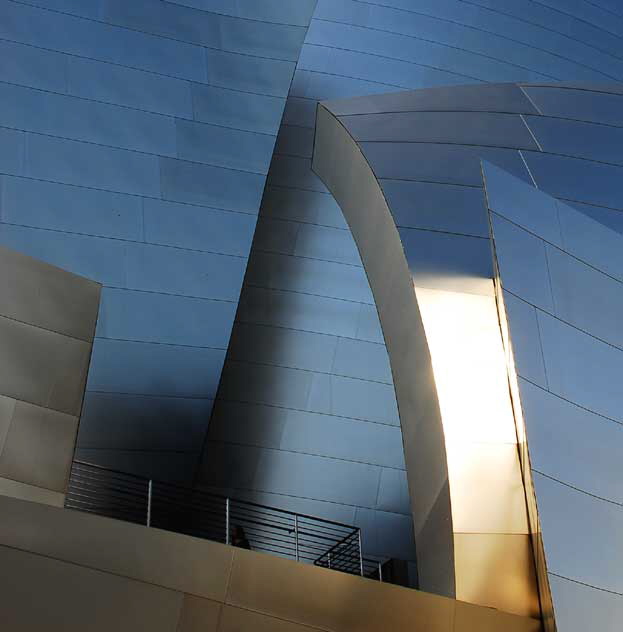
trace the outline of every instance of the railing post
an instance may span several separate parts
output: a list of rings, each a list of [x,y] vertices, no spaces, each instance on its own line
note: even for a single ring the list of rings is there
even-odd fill
[[[331,569],[331,552],[330,552],[326,555],[328,555],[328,568]]]
[[[295,515],[295,519],[294,517],[295,523],[294,527],[295,537],[295,553],[296,561],[299,561],[299,543],[298,522],[298,515]]]
[[[147,509],[147,513],[146,526],[150,527],[151,523],[151,519],[152,497],[152,479],[150,479],[148,483],[148,490]]]
[[[379,560],[378,562],[378,567],[379,581],[381,582],[383,581],[382,576],[382,564]]]
[[[358,534],[359,554],[360,570],[360,574],[363,578],[364,574],[363,565],[362,544],[361,533],[361,528],[358,528]]]
[[[228,546],[230,543],[230,499],[226,497],[225,526],[225,542]]]

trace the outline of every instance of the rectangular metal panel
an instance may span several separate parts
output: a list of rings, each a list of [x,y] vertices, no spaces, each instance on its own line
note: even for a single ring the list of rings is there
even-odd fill
[[[214,398],[216,391],[225,354],[225,350],[205,348],[98,339],[93,346],[93,360],[88,383],[89,390],[166,396],[187,397]]]
[[[16,401],[10,425],[3,448],[0,452],[0,476],[32,485],[64,493],[67,484],[68,476],[71,465],[78,426],[78,417],[23,402]]]
[[[87,368],[89,363],[91,347],[89,343],[19,322],[0,316],[0,353],[3,359],[0,369],[0,387],[2,394],[75,416],[79,416]]]
[[[193,114],[191,91],[193,84],[171,77],[126,67],[73,56],[67,56],[67,92],[76,96],[184,118],[192,118]]]
[[[0,46],[0,79],[11,83],[59,92],[64,92],[66,84],[66,71],[68,58],[60,54],[8,41],[1,41]]]
[[[378,582],[374,582],[324,569],[308,567],[304,575],[298,572],[299,567],[297,563],[247,551],[236,550],[228,594],[228,603],[234,606],[266,612],[283,619],[336,632],[358,631],[365,632],[380,629],[409,629],[415,632],[448,632],[452,631],[455,601]],[[334,599],[336,594],[345,595],[349,603],[357,607],[345,607],[344,601]]]
[[[3,518],[0,524],[0,541],[3,545],[97,569],[140,581],[214,600],[224,601],[228,583],[233,551],[231,547],[158,529],[147,529],[143,526],[78,512],[55,508],[0,496],[0,508]]]
[[[70,232],[123,239],[138,240],[142,237],[142,218],[141,199],[135,196],[126,195],[17,177],[4,176],[2,184],[2,216],[5,223]]]
[[[80,277],[7,249],[3,249],[0,255],[2,262],[2,273],[0,277],[0,314],[19,321],[89,342],[93,339],[99,302],[100,286],[93,281]]]
[[[176,135],[177,156],[181,159],[256,173],[267,174],[276,138],[272,135],[228,128],[221,126],[182,120],[175,121]]]
[[[14,632],[28,632],[38,629],[46,629],[53,632],[90,628],[94,632],[106,632],[113,629],[123,632],[132,632],[138,629],[149,629],[155,632],[171,632],[175,627],[183,595],[164,588],[33,554],[5,547],[0,547],[0,556],[4,571],[0,579],[0,592],[3,596],[3,624]]]
[[[28,156],[24,170],[24,175],[34,178],[119,192],[159,197],[160,193],[159,170],[158,158],[150,155],[76,141],[53,138],[36,134],[27,134]]]
[[[97,337],[104,338],[227,349],[228,342],[237,305],[232,301],[214,300],[104,287],[102,294],[102,301],[98,323]]]
[[[193,83],[191,87],[192,93],[192,110],[196,120],[217,125],[239,129],[276,135],[279,128],[280,114],[284,106],[283,99],[278,97],[241,92],[218,87]]]
[[[204,599],[191,595],[184,594],[178,625],[175,632],[217,632],[220,618],[221,620],[223,606],[220,602]]]
[[[167,158],[161,158],[160,163],[160,173],[162,193],[162,197],[167,200],[253,213],[257,212],[265,179],[262,175],[251,173],[243,173],[239,171]],[[155,197],[161,197],[158,193]]]

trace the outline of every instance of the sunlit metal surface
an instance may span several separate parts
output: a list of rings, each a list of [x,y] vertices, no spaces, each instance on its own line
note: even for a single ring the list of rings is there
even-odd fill
[[[1,204],[0,243],[103,283],[102,302],[78,445],[78,454],[102,465],[175,481],[192,481],[216,393],[240,293],[266,177],[295,66],[316,1],[310,0],[267,3],[261,0],[193,6],[157,0],[76,2],[68,0],[22,2],[0,1],[0,178]]]
[[[540,498],[550,507],[540,475],[530,476],[528,446],[521,408],[523,371],[514,372],[515,356],[536,384],[616,422],[619,396],[605,376],[619,373],[616,319],[618,300],[608,298],[619,286],[620,236],[578,211],[561,212],[562,205],[532,188],[534,181],[565,195],[573,195],[575,172],[558,170],[554,181],[539,167],[543,164],[567,164],[568,158],[552,152],[581,154],[589,169],[600,165],[563,140],[546,148],[538,141],[549,119],[537,113],[524,118],[539,148],[525,152],[511,136],[494,141],[511,153],[487,154],[488,146],[471,148],[460,158],[466,163],[456,172],[454,161],[392,166],[390,145],[406,145],[397,133],[395,111],[418,111],[419,92],[324,103],[319,109],[313,166],[340,202],[362,254],[387,341],[399,406],[418,545],[426,531],[421,523],[435,505],[422,506],[422,463],[417,464],[412,436],[436,446],[435,458],[446,458],[450,503],[444,521],[437,521],[437,552],[444,527],[457,535],[453,544],[454,568],[447,569],[456,579],[456,595],[464,589],[470,600],[498,600],[508,608],[507,598],[517,598],[514,606],[538,615],[535,586],[538,575],[543,617],[549,628],[554,625],[545,568],[567,578],[585,568],[585,582],[618,593],[617,556],[590,571],[592,564],[564,547],[583,537],[564,538],[550,515],[548,521],[563,571],[552,570],[546,525],[539,525],[536,507]],[[469,185],[476,165],[468,163],[479,153],[493,162],[488,171],[506,175],[491,178],[487,185],[493,232],[500,241],[495,262],[506,276],[505,297],[494,299],[491,282],[494,272],[489,241],[477,235],[485,210],[474,207],[472,231],[450,229],[450,238],[439,239],[428,229],[402,227],[411,199],[410,217],[418,217],[418,196],[409,197],[408,183],[423,181],[434,169],[438,183]],[[482,87],[482,111],[504,112],[508,107],[499,94],[516,95],[515,87]],[[583,181],[583,199],[599,202],[602,181],[614,192],[619,182],[605,171],[598,178]],[[600,533],[602,545],[613,549],[619,510],[612,506],[610,517],[594,518],[611,527],[585,526]],[[420,373],[429,361],[434,372],[435,392],[427,394],[419,386],[423,381],[404,358],[411,353],[419,358]],[[421,352],[405,330],[399,334],[402,320],[418,331],[423,325],[430,356]],[[420,547],[421,586],[439,584],[429,572],[428,548]],[[432,89],[426,97],[430,111],[436,98],[442,122],[449,94]],[[420,144],[436,151],[436,138],[450,140],[441,125],[437,134],[428,128]],[[438,399],[440,429],[417,427],[424,414],[432,421]],[[400,199],[380,193],[397,180],[405,183]],[[579,266],[578,258],[610,275],[609,281]],[[515,590],[506,592],[492,578],[505,575]],[[606,463],[597,469],[605,479],[600,488],[607,489],[611,468]],[[511,154],[524,163],[521,173],[508,169]],[[405,263],[416,289],[407,290],[403,281]],[[612,83],[594,94],[617,93],[621,86]],[[437,248],[417,248],[430,237]],[[479,299],[484,309],[469,323]],[[399,199],[400,212],[393,216],[392,199]],[[366,129],[364,112],[375,112]],[[432,476],[428,493],[440,488]],[[496,209],[505,204],[510,208],[505,217]],[[452,107],[461,110],[459,90]],[[577,260],[559,255],[567,248]],[[473,446],[469,442],[467,429],[473,429]],[[493,347],[481,335],[488,330]],[[465,142],[461,133],[456,133],[456,143]],[[506,317],[512,325],[510,333],[505,328]],[[439,433],[446,449],[439,448]],[[528,119],[540,121],[531,128]],[[388,121],[381,114],[388,107]],[[389,146],[379,152],[378,144]]]
[[[62,504],[73,458],[99,304],[101,286],[95,282],[2,247],[0,251],[0,489],[6,494],[55,505]]]
[[[500,304],[503,308],[503,326],[507,332],[506,344],[517,375],[517,387],[514,392],[516,410],[523,412],[530,459],[524,458],[524,471],[536,497],[536,504],[529,503],[531,518],[542,532],[542,544],[554,610],[561,630],[580,630],[587,618],[587,611],[600,621],[602,629],[615,630],[623,596],[621,541],[622,528],[620,455],[623,441],[618,391],[610,387],[612,376],[619,374],[622,351],[618,343],[623,266],[618,265],[623,241],[620,235],[568,206],[520,182],[494,166],[486,163],[483,167],[492,226]],[[543,357],[543,370],[535,377],[534,362],[528,359],[537,352]],[[532,266],[531,283],[520,280],[516,270]],[[528,237],[535,246],[530,250],[521,246]],[[525,326],[526,317],[537,323],[537,328]],[[530,357],[520,350],[533,347]]]

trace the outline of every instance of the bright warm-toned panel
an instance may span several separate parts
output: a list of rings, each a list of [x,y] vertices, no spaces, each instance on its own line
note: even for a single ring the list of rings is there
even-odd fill
[[[495,605],[499,609],[518,614],[540,618],[539,602],[536,589],[535,567],[530,536],[518,534],[472,533],[455,533],[455,563],[457,582],[457,594],[461,594],[461,599],[471,603]]]
[[[455,600],[310,566],[302,567],[299,563],[249,551],[235,550],[231,578],[226,602],[232,605],[262,612],[287,620],[336,632],[376,632],[380,630],[408,630],[412,632],[450,632],[452,628]]]
[[[419,287],[415,287],[430,352],[445,438],[454,538],[456,593],[458,599],[527,616],[539,616],[534,565],[530,542],[525,490],[520,464],[516,425],[510,394],[508,372],[492,280],[485,295]]]

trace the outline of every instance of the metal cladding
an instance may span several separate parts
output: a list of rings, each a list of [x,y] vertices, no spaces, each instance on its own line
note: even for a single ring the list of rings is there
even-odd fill
[[[567,427],[567,416],[581,409],[608,419],[612,449],[620,453],[617,396],[606,376],[616,374],[616,313],[604,306],[620,294],[621,261],[617,211],[611,208],[621,199],[621,146],[616,140],[620,130],[608,116],[603,100],[622,99],[620,84],[593,86],[538,86],[503,84],[425,90],[323,103],[319,106],[313,166],[340,204],[361,253],[385,335],[398,400],[418,551],[421,588],[493,605],[508,604],[500,585],[526,580],[509,609],[532,608],[529,584],[534,582],[532,552],[523,560],[528,534],[533,533],[542,609],[547,623],[553,625],[545,562],[553,578],[554,605],[561,630],[584,630],[590,615],[607,590],[611,604],[600,619],[603,629],[614,630],[621,602],[620,569],[614,550],[620,547],[620,499],[603,495],[621,484],[612,459],[595,468],[587,454],[582,468],[574,458],[575,477],[568,477],[556,465],[562,458],[560,441],[545,424]],[[487,213],[483,199],[481,160],[484,160],[490,210],[508,219],[492,219],[501,287],[513,293],[504,299],[510,327],[505,343],[513,346],[519,378],[529,380],[518,396],[543,469],[532,474],[542,521],[546,560],[542,557],[525,442],[519,422],[515,439],[482,436],[477,411],[490,414],[489,400],[495,396],[494,384],[483,381],[479,387],[491,389],[477,402],[458,380],[449,386],[463,407],[465,436],[454,444],[457,429],[446,422],[454,411],[443,399],[443,374],[435,373],[440,351],[430,321],[432,295],[460,307],[445,320],[449,340],[470,314],[465,309],[480,296],[492,300],[493,263]],[[527,485],[529,528],[518,513],[504,524],[488,504],[510,510],[509,494],[522,485],[518,467],[502,459],[504,443],[511,444]],[[464,382],[478,376],[485,352],[468,347],[473,362],[464,366]],[[578,206],[551,223],[552,208],[563,205],[535,189],[534,185]],[[568,266],[583,267],[568,254],[606,272],[592,280]],[[589,438],[596,422],[581,418],[575,426]],[[477,444],[497,447],[496,457],[489,460]],[[582,538],[590,544],[583,556],[572,552]],[[574,111],[563,98],[583,92]],[[598,451],[603,438],[597,428],[592,447]],[[592,493],[607,499],[591,509]],[[463,349],[453,350],[459,367]],[[497,490],[480,498],[488,484]],[[605,303],[600,311],[591,295]],[[590,257],[602,256],[598,267]]]
[[[549,583],[559,631],[594,629],[618,630],[623,613],[623,559],[622,555],[623,511],[621,454],[623,449],[622,397],[617,378],[623,370],[622,322],[623,314],[623,237],[584,214],[522,182],[488,163],[483,168],[495,258],[500,302],[503,308],[507,345],[514,361],[516,410],[523,415],[524,438],[520,455],[530,483],[529,509],[540,524],[534,541],[541,572],[549,573],[541,581]]]
[[[621,48],[621,12],[616,1],[529,0],[367,0],[319,0],[301,53],[275,149],[221,385],[211,421],[205,460],[198,480],[213,488],[363,526],[366,552],[414,560],[415,553],[394,388],[383,335],[359,253],[337,204],[310,168],[317,101],[431,87],[492,82],[610,81],[623,79]],[[478,237],[488,235],[480,191],[475,187],[444,187],[422,182],[418,193],[422,202],[419,225],[444,228],[442,218],[454,230]],[[582,90],[534,88],[526,89],[542,111],[564,117],[585,110],[578,118],[591,119],[583,104],[596,97]],[[597,118],[616,124],[622,117],[619,95],[601,94]],[[622,227],[621,214],[601,206],[583,208]],[[477,227],[460,224],[471,207],[480,215]],[[582,177],[573,177],[574,185],[581,188],[587,163],[568,160],[569,170],[579,164]],[[521,94],[517,98],[527,114],[535,111]],[[444,237],[440,234],[428,247],[433,250]],[[437,204],[448,211],[441,216]],[[478,170],[473,181],[480,186]]]
[[[0,246],[0,493],[62,506],[71,468],[96,324],[101,288],[99,284]]]
[[[189,3],[154,0],[64,0],[21,2],[0,0],[0,137],[1,243],[103,283],[102,302],[78,444],[78,456],[102,465],[170,480],[191,481],[197,463],[219,380],[246,266],[264,185],[287,95],[315,0],[263,1]]]

